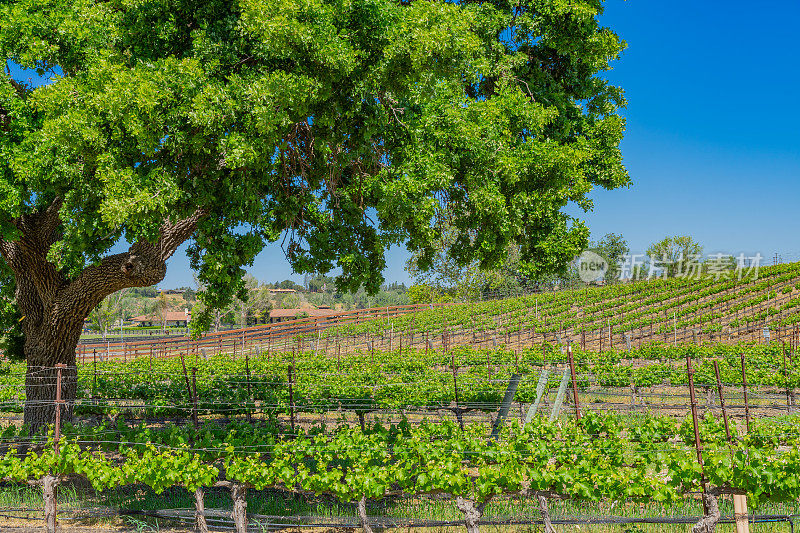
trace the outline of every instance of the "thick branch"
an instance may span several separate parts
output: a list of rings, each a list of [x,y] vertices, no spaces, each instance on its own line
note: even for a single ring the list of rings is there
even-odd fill
[[[9,77],[8,80],[19,96],[24,98],[30,91],[30,89],[24,85]]]
[[[190,238],[195,231],[200,218],[205,215],[205,211],[197,210],[193,215],[174,223],[166,222],[161,226],[159,240],[155,243],[144,241],[135,242],[127,252],[104,257],[99,264],[87,267],[59,296],[59,303],[74,308],[77,301],[79,311],[87,313],[109,295],[124,288],[149,286],[160,282],[166,273],[166,262],[183,242]]]

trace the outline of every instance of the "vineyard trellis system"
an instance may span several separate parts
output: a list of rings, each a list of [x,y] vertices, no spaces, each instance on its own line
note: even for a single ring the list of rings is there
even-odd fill
[[[269,488],[288,493],[326,495],[357,506],[359,524],[366,530],[381,521],[367,516],[367,501],[449,494],[469,532],[497,519],[483,516],[490,501],[513,496],[542,501],[540,521],[551,522],[546,501],[673,501],[701,493],[708,509],[700,521],[719,522],[719,496],[747,494],[751,502],[798,499],[800,491],[792,481],[800,470],[800,428],[780,385],[792,385],[800,369],[790,351],[785,369],[777,358],[781,345],[707,348],[695,361],[671,346],[650,347],[673,363],[643,372],[651,384],[637,389],[614,383],[603,370],[615,354],[563,351],[553,346],[521,353],[449,347],[447,351],[396,349],[390,352],[373,350],[341,360],[313,352],[278,353],[235,362],[221,355],[191,368],[191,381],[183,363],[174,359],[103,362],[98,377],[101,390],[68,406],[80,414],[117,414],[117,424],[57,426],[51,435],[29,435],[24,430],[9,425],[0,437],[5,454],[0,461],[0,478],[20,482],[39,481],[44,487],[46,523],[55,527],[55,487],[68,475],[82,476],[98,490],[139,483],[159,492],[178,484],[195,496],[197,529],[207,528],[203,491],[216,486],[230,491],[233,525],[240,533],[255,517],[246,518],[247,491]],[[22,367],[6,366],[2,376],[6,411],[22,404]],[[78,365],[78,389],[87,392],[95,382],[93,365]],[[540,401],[554,392],[539,392],[541,381],[559,387],[553,405]],[[569,399],[567,412],[582,417],[558,417],[558,397]],[[508,417],[498,432],[491,431],[500,411]],[[164,414],[177,416],[182,425],[165,424]],[[324,418],[331,413],[341,421],[333,427]],[[493,369],[489,379],[484,362],[487,354]],[[534,402],[543,408],[526,417]],[[148,421],[135,425],[135,416],[145,416]],[[521,377],[508,398],[515,375]],[[706,392],[705,406],[696,392]]]
[[[763,268],[758,280],[659,280],[537,294],[508,299],[466,304],[428,304],[375,308],[207,334],[201,338],[174,337],[124,343],[82,343],[77,348],[77,360],[85,362],[95,359],[151,357],[175,357],[182,353],[203,356],[224,353],[234,358],[264,351],[314,350],[347,354],[357,350],[388,349],[403,346],[432,349],[458,344],[482,347],[504,346],[519,349],[545,342],[561,344],[571,341],[585,349],[600,351],[623,348],[629,349],[657,341],[673,344],[780,340],[786,342],[795,350],[800,338],[800,262]]]

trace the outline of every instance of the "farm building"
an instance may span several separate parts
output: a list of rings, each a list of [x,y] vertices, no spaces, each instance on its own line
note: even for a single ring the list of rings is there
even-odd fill
[[[186,327],[190,318],[188,313],[180,311],[166,311],[166,317],[159,313],[146,316],[144,315],[135,317],[130,320],[136,324],[143,327],[162,326],[166,318],[166,327]]]
[[[274,323],[298,319],[298,317],[321,317],[330,315],[336,313],[336,311],[329,308],[309,309],[304,309],[294,308],[292,309],[274,309],[270,311],[269,323]]]

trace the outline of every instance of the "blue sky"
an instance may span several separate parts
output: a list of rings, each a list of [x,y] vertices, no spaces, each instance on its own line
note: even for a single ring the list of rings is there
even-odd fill
[[[628,101],[626,137],[622,145],[625,162],[633,181],[631,189],[595,192],[595,210],[585,217],[595,238],[609,232],[623,233],[634,251],[644,251],[649,243],[668,234],[692,234],[708,252],[761,254],[770,258],[777,252],[786,260],[800,260],[800,238],[794,218],[800,185],[800,114],[796,100],[800,78],[795,22],[800,16],[800,1],[751,3],[737,1],[657,2],[646,0],[610,0],[602,20],[626,40],[629,48],[607,77],[625,89]]]
[[[606,77],[624,88],[628,99],[626,136],[622,145],[624,160],[634,183],[628,189],[594,192],[595,210],[584,216],[596,240],[609,232],[622,233],[634,253],[643,253],[649,244],[667,235],[690,234],[704,246],[705,253],[761,254],[771,262],[776,252],[786,260],[800,260],[800,234],[795,216],[800,195],[800,77],[796,23],[800,18],[800,2],[792,0],[754,4],[740,1],[698,1],[608,0],[602,20],[628,43],[628,48]],[[252,270],[257,277],[270,281],[290,276],[291,270],[278,249],[270,248],[259,256]],[[408,255],[404,250],[392,250],[388,256],[387,281],[409,281],[403,266]],[[172,268],[163,285],[177,285],[181,277],[180,269]]]
[[[771,260],[776,252],[785,260],[800,260],[800,237],[794,217],[800,193],[800,111],[796,97],[800,94],[800,62],[797,57],[796,21],[800,19],[800,2],[793,0],[779,2],[699,1],[608,0],[602,20],[628,43],[628,48],[606,77],[624,88],[628,99],[626,136],[622,145],[624,160],[634,183],[629,189],[594,192],[595,210],[584,216],[595,240],[609,232],[622,233],[634,253],[642,253],[650,243],[670,234],[690,234],[703,245],[706,253],[761,254]],[[293,274],[278,245],[271,245],[260,254],[250,272],[263,281],[302,277]],[[171,261],[163,288],[193,284],[185,255],[180,250]],[[407,254],[402,248],[389,251],[386,281],[410,281],[404,267]]]

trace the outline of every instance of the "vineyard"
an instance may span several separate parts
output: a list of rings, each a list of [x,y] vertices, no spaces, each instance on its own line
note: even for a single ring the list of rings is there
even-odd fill
[[[125,343],[89,343],[78,345],[77,360],[175,356],[186,353],[208,356],[219,353],[240,357],[244,352],[307,350],[346,353],[374,349],[391,350],[398,347],[441,348],[447,344],[494,348],[501,345],[518,349],[540,343],[562,344],[571,341],[582,348],[598,351],[642,346],[653,342],[688,343],[733,343],[764,340],[768,330],[771,339],[797,344],[800,330],[800,262],[762,268],[741,278],[661,279],[579,289],[556,291],[475,303],[415,305],[368,309],[209,334],[198,340],[181,337]]]
[[[773,10],[697,1],[690,5],[594,0],[477,1],[285,0],[0,0],[0,378],[0,533],[143,533],[147,532],[418,533],[793,533],[800,514],[800,265],[791,216],[797,172],[796,107],[785,105],[796,81],[772,65],[795,64],[797,1]]]
[[[796,502],[800,489],[796,481],[800,468],[800,432],[793,394],[800,381],[800,362],[783,343],[680,346],[653,344],[626,351],[573,351],[574,382],[570,370],[570,353],[549,343],[521,350],[454,347],[445,351],[412,349],[374,350],[339,358],[315,352],[276,352],[234,359],[229,357],[114,360],[77,365],[78,399],[71,408],[81,423],[60,428],[57,444],[51,435],[32,435],[12,424],[0,435],[5,451],[0,467],[0,477],[18,483],[42,480],[46,497],[57,483],[83,477],[97,492],[142,485],[157,494],[178,487],[196,500],[194,512],[174,517],[201,530],[279,522],[277,517],[247,516],[247,492],[274,491],[353,505],[355,522],[363,527],[431,525],[429,520],[390,515],[375,502],[424,500],[447,494],[453,506],[448,524],[460,522],[473,532],[482,524],[552,524],[548,502],[593,506],[647,502],[670,506],[705,493],[709,516],[718,518],[719,501],[724,495],[746,494],[751,506]],[[2,404],[10,419],[24,403],[24,366],[5,362],[2,368]],[[230,490],[232,520],[205,513],[204,493],[213,490]],[[695,456],[691,406],[697,410],[702,466]],[[536,512],[519,513],[524,501],[536,501]],[[687,373],[687,355],[693,363],[692,373]]]
[[[244,532],[319,527],[359,527],[365,532],[388,528],[465,528],[471,533],[487,527],[554,532],[577,524],[603,531],[685,531],[690,523],[710,532],[717,523],[732,523],[758,531],[789,531],[800,507],[800,415],[795,396],[800,383],[795,306],[799,266],[783,265],[762,270],[758,281],[661,281],[532,295],[466,305],[449,305],[341,322],[290,324],[295,330],[256,328],[194,340],[160,341],[149,350],[109,348],[80,352],[76,368],[61,368],[61,387],[76,386],[76,401],[52,403],[55,413],[74,415],[72,424],[59,424],[46,434],[32,434],[19,424],[25,400],[25,365],[8,361],[0,363],[0,403],[5,419],[0,476],[10,487],[34,483],[41,487],[45,510],[20,503],[3,507],[0,514],[15,520],[44,520],[49,531],[59,522],[86,523],[121,516],[151,528],[156,520],[184,530]],[[57,493],[77,484],[116,504],[89,508],[56,506]],[[745,496],[750,513],[731,503]]]

